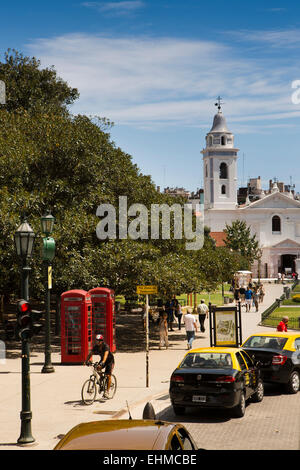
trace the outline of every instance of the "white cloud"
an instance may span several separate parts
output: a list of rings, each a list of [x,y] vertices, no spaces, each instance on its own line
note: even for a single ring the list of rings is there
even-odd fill
[[[265,11],[274,12],[279,12],[286,11],[287,9],[283,7],[278,7],[280,8],[269,8],[265,9]]]
[[[218,42],[169,38],[114,38],[84,34],[71,34],[48,39],[41,39],[28,45],[28,50],[40,58],[43,66],[54,65],[59,75],[71,85],[79,89],[80,99],[73,109],[77,112],[104,116],[119,124],[129,124],[142,127],[168,125],[208,125],[216,96],[220,94],[225,102],[224,110],[231,123],[248,122],[247,130],[257,120],[266,121],[269,126],[274,121],[290,119],[298,119],[300,108],[292,104],[291,99],[292,91],[291,84],[294,79],[300,78],[297,74],[298,68],[296,63],[288,68],[280,66],[276,61],[246,59],[237,51]]]
[[[81,4],[82,6],[95,9],[101,13],[108,14],[115,16],[127,15],[143,7],[144,3],[139,0],[133,0],[131,1],[107,2],[85,2]]]
[[[241,41],[252,41],[252,42],[268,44],[268,46],[279,48],[287,47],[290,48],[300,43],[300,29],[289,29],[287,30],[249,30],[231,31],[227,32],[227,34]]]

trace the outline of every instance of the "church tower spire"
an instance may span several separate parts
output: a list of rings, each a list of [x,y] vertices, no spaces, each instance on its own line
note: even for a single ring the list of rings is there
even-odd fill
[[[215,114],[212,127],[206,136],[206,146],[201,152],[203,156],[204,186],[204,209],[234,209],[237,204],[237,154],[239,149],[234,147],[234,136],[230,131],[227,126],[226,120],[222,112],[221,107],[222,102],[219,96],[215,104],[218,108],[218,112]]]

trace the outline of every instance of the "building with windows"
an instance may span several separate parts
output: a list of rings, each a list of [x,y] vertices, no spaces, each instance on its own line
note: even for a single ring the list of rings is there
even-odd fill
[[[253,192],[248,188],[245,193],[243,203],[238,204],[237,177],[238,151],[234,144],[234,136],[229,130],[219,102],[218,111],[214,118],[212,127],[206,136],[206,146],[201,152],[203,157],[204,205],[204,224],[211,228],[211,234],[220,244],[225,236],[224,231],[226,224],[230,225],[235,220],[244,220],[258,240],[262,251],[261,261],[252,267],[253,275],[263,277],[277,277],[279,271],[287,273],[296,270],[295,259],[300,257],[300,201],[296,199],[290,186],[270,180],[269,190],[265,191],[261,188],[260,177],[249,181]]]

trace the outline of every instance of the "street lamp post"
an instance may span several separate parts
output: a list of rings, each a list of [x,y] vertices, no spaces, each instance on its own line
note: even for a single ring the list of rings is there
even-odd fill
[[[22,338],[22,410],[20,414],[21,424],[21,433],[17,443],[22,444],[28,444],[36,441],[32,435],[31,424],[32,415],[30,401],[30,364],[29,359],[30,355],[28,338]],[[29,301],[29,273],[31,269],[28,264],[28,262],[32,255],[35,234],[25,218],[15,233],[14,236],[16,251],[21,260],[21,297],[25,300]]]
[[[55,242],[53,238],[49,236],[52,232],[54,224],[54,217],[49,213],[41,218],[42,232],[46,235],[43,238],[43,259],[45,267],[46,281],[45,308],[46,306],[45,327],[45,361],[41,373],[49,373],[56,372],[54,368],[51,361],[51,351],[50,328],[50,293],[52,286],[52,265],[51,263],[54,257],[55,253]]]

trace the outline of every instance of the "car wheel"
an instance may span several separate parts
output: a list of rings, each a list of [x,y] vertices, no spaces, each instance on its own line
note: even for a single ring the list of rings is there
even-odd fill
[[[300,379],[299,374],[297,371],[293,371],[290,376],[288,383],[286,385],[286,391],[290,394],[294,394],[298,392],[299,391],[300,383]]]
[[[257,385],[256,391],[255,392],[252,396],[252,400],[255,402],[260,402],[263,400],[264,394],[264,388],[263,381],[260,379],[259,378]]]
[[[185,410],[185,407],[181,406],[179,406],[173,405],[173,410],[175,414],[176,415],[180,415],[184,414]]]
[[[241,392],[240,400],[238,405],[233,409],[233,416],[239,418],[243,417],[245,413],[246,403],[245,396],[244,392]]]

